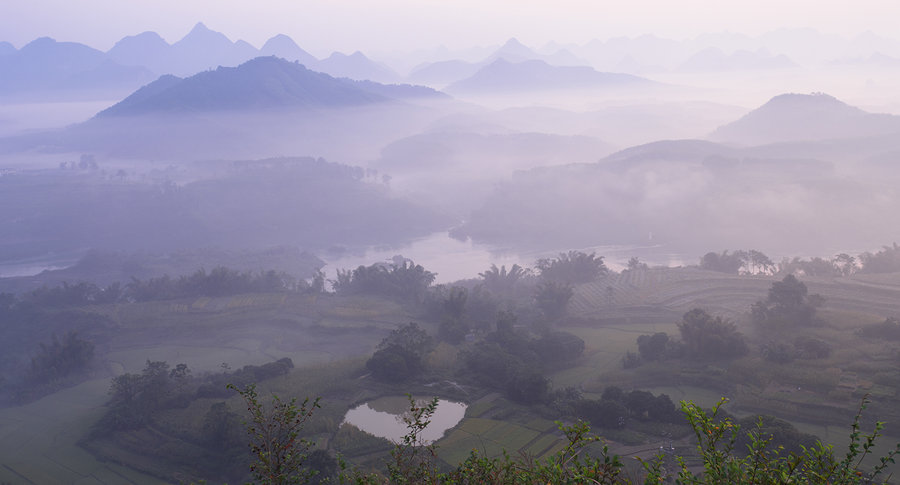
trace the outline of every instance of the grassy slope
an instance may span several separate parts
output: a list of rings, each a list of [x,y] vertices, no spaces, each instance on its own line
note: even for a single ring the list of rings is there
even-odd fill
[[[139,372],[148,360],[166,360],[170,365],[185,362],[194,372],[221,371],[220,365],[224,362],[235,368],[248,364],[262,364],[285,356],[293,358],[295,365],[322,365],[356,355],[369,353],[387,332],[412,318],[401,307],[387,301],[365,298],[310,297],[278,294],[196,299],[94,307],[90,310],[111,315],[119,326],[102,338],[98,350],[105,360],[111,375],[51,395],[28,405],[0,410],[0,480],[13,483],[60,484],[78,483],[91,484],[160,483],[160,480],[108,462],[101,462],[76,444],[103,413],[110,376],[124,372]],[[315,371],[290,375],[327,377],[329,373],[321,367]],[[310,384],[301,379],[288,388],[301,389]],[[117,449],[121,456],[107,456],[112,459],[127,457],[126,450]],[[242,405],[233,401],[231,409],[240,409]]]
[[[637,271],[579,287],[569,309],[576,318],[566,329],[586,340],[585,355],[577,366],[551,375],[555,388],[578,384],[593,398],[609,383],[667,393],[675,400],[688,399],[711,405],[723,392],[704,381],[709,373],[720,380],[741,379],[729,411],[786,413],[803,429],[840,442],[847,436],[844,416],[854,408],[861,392],[872,392],[877,400],[870,414],[882,418],[897,413],[897,386],[892,383],[896,364],[893,345],[859,339],[853,332],[860,324],[876,322],[888,315],[900,314],[900,275],[858,276],[844,279],[802,278],[813,292],[823,293],[829,301],[823,313],[828,325],[807,331],[835,343],[835,353],[826,361],[799,361],[788,367],[764,363],[754,356],[719,365],[646,365],[632,371],[621,371],[620,361],[626,350],[636,350],[636,336],[661,331],[678,334],[674,323],[681,313],[697,305],[736,319],[744,332],[754,335],[744,316],[751,303],[764,296],[774,277],[739,277],[690,269]],[[259,295],[98,307],[94,310],[111,315],[120,326],[101,344],[112,373],[140,371],[147,359],[186,363],[196,371],[218,371],[223,361],[234,367],[289,356],[299,365],[314,366],[265,383],[265,388],[283,395],[324,395],[326,404],[312,430],[324,430],[339,422],[348,406],[381,394],[406,392],[400,388],[368,386],[351,375],[363,366],[360,360],[338,365],[349,356],[367,355],[387,331],[414,318],[400,307],[379,299]],[[70,483],[73,476],[81,477],[82,483],[141,483],[140,476],[114,465],[100,463],[74,444],[100,414],[109,380],[99,379],[53,395],[25,407],[0,410],[0,480],[21,480],[23,474],[35,483]],[[439,443],[442,456],[451,463],[463,458],[474,448],[490,453],[504,449],[536,456],[551,454],[559,442],[552,423],[535,417],[493,394],[472,402],[465,419]],[[176,429],[205,412],[211,402],[199,403],[180,416],[167,416],[162,428]],[[358,457],[360,463],[377,463],[377,454]],[[622,453],[639,452],[640,446],[619,446]],[[229,406],[238,410],[241,404],[232,398]],[[325,441],[336,437],[328,433],[319,436]]]

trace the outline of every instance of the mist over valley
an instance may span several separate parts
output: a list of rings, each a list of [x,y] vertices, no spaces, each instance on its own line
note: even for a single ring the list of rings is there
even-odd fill
[[[0,45],[0,409],[0,483],[269,483],[274,476],[307,483],[438,483],[480,483],[477,472],[501,482],[562,483],[577,475],[604,483],[658,483],[682,474],[710,484],[718,472],[696,439],[732,440],[718,429],[737,429],[725,460],[734,465],[720,483],[762,483],[751,463],[764,463],[769,477],[788,465],[786,452],[799,457],[798,477],[826,477],[831,483],[890,482],[892,444],[898,439],[900,327],[900,95],[900,40],[879,33],[833,34],[826,28],[772,28],[753,35],[708,29],[682,37],[644,30],[621,36],[597,31],[578,42],[550,21],[555,37],[538,44],[535,31],[494,28],[492,42],[475,41],[488,12],[471,7],[471,46],[461,30],[434,47],[424,19],[417,40],[387,47],[406,30],[372,32],[336,24],[330,33],[277,30],[272,16],[263,36],[240,41],[197,21],[176,41],[168,25],[106,39],[105,51],[48,31],[26,41],[13,29]],[[887,422],[874,449],[851,448],[852,464],[841,462],[853,416],[868,430],[876,420]],[[786,454],[777,456],[753,447],[756,427]],[[267,462],[263,441],[285,447],[284,462]],[[430,416],[440,416],[442,430],[419,434]],[[536,6],[522,9],[521,17],[558,16]],[[820,445],[836,447],[818,462],[811,458]],[[288,424],[264,439],[253,431]]]

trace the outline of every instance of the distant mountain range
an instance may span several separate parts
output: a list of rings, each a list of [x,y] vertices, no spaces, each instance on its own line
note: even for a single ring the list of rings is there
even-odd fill
[[[746,50],[738,50],[727,56],[722,50],[716,48],[707,48],[695,54],[677,69],[683,72],[705,72],[773,69],[780,69],[797,67],[796,63],[783,54],[775,56],[763,49],[754,52]]]
[[[220,67],[216,70],[202,72],[184,79],[169,75],[165,75],[138,90],[120,102],[97,114],[98,118],[127,115],[131,116],[155,113],[201,112],[227,110],[260,110],[355,106],[397,100],[428,97],[438,98],[447,96],[432,89],[419,86],[399,85],[388,86],[368,81],[355,81],[348,79],[337,79],[327,74],[311,71],[301,64],[274,57],[259,57],[246,62],[237,67]]]
[[[20,95],[24,93],[44,93],[56,91],[73,91],[100,90],[115,91],[132,90],[154,78],[154,74],[144,67],[136,66],[125,66],[116,62],[100,51],[81,44],[68,42],[58,42],[50,38],[44,37],[33,41],[18,50],[0,47],[0,95]]]
[[[817,93],[815,94],[784,94],[776,96],[762,106],[752,111],[740,119],[721,127],[711,134],[709,138],[716,141],[748,145],[758,145],[782,142],[815,141],[830,139],[844,139],[877,136],[896,133],[900,135],[900,116],[869,113],[845,103],[827,94]]]
[[[423,64],[417,67],[409,74],[408,79],[413,82],[428,84],[445,85],[471,76],[479,70],[498,60],[504,60],[509,62],[516,63],[533,60],[540,60],[554,66],[584,66],[590,64],[586,60],[579,58],[567,50],[559,49],[550,55],[542,55],[524,45],[515,38],[511,38],[495,51],[479,62],[468,62],[460,60],[449,60]]]
[[[286,35],[277,35],[269,39],[259,50],[243,40],[231,41],[224,35],[198,23],[184,38],[170,45],[154,31],[123,38],[105,53],[82,44],[71,42],[58,42],[49,38],[40,38],[18,49],[7,42],[0,42],[0,96],[20,96],[24,93],[47,93],[96,92],[95,97],[119,96],[123,92],[132,91],[161,75],[184,77],[223,66],[233,67],[259,56],[276,56],[301,63],[311,70],[323,72],[336,77],[383,82],[398,82],[402,77],[386,66],[373,61],[360,52],[347,55],[336,53],[321,61],[305,51]]]
[[[499,93],[513,91],[527,91],[557,89],[574,89],[649,86],[658,84],[647,79],[627,74],[599,72],[587,66],[552,66],[543,60],[531,60],[520,62],[510,62],[504,59],[498,59],[490,64],[480,69],[472,76],[449,85],[445,90],[450,93]]]

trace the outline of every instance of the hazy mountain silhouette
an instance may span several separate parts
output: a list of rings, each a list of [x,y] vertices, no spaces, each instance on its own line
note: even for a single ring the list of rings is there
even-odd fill
[[[25,92],[49,91],[96,90],[126,90],[133,89],[145,83],[153,77],[147,69],[134,66],[123,66],[109,59],[105,53],[82,44],[70,42],[58,42],[48,36],[33,41],[13,53],[0,57],[0,94],[13,94]]]
[[[443,85],[462,80],[473,75],[479,70],[500,59],[513,63],[518,63],[531,60],[540,60],[555,66],[586,66],[588,62],[561,48],[551,55],[542,55],[524,45],[515,38],[511,38],[483,60],[479,62],[470,62],[459,60],[449,60],[423,64],[415,68],[408,76],[409,82]]]
[[[454,83],[446,88],[446,92],[477,93],[492,93],[510,91],[611,87],[650,86],[654,82],[634,75],[599,72],[587,66],[552,66],[542,60],[532,60],[516,63],[499,59],[479,70],[470,77]]]
[[[826,94],[783,94],[773,98],[765,104],[736,121],[721,127],[710,135],[711,140],[750,145],[757,145],[780,142],[855,138],[900,133],[900,117],[887,114],[872,114],[842,102]]]
[[[205,71],[185,79],[180,79],[173,76],[164,76],[115,105],[99,113],[98,117],[121,115],[135,115],[164,112],[174,113],[185,112],[229,110],[265,110],[279,108],[330,107],[362,105],[384,101],[388,99],[347,81],[336,79],[326,74],[311,71],[300,64],[273,57],[259,57],[233,68],[221,67],[213,71]]]
[[[727,56],[721,49],[710,47],[695,54],[677,68],[684,72],[701,72],[770,69],[779,69],[797,67],[795,63],[783,54],[775,56],[763,49],[754,52],[746,50],[739,50]]]
[[[198,23],[186,36],[172,45],[172,61],[168,73],[179,75],[189,75],[207,69],[213,69],[219,66],[235,66],[259,55],[259,51],[249,44],[243,41],[232,42],[223,34],[209,29],[202,23]]]
[[[409,82],[439,85],[449,84],[471,76],[484,66],[480,63],[475,63],[459,60],[449,60],[420,65],[413,70],[407,78]]]
[[[7,42],[0,42],[0,56],[12,55],[18,51],[11,43]]]
[[[386,66],[371,60],[362,53],[357,51],[352,54],[348,55],[338,52],[334,52],[327,58],[320,61],[315,65],[315,69],[335,77],[343,77],[358,80],[367,80],[390,83],[396,82],[401,78],[398,74]]]
[[[273,56],[285,59],[291,61],[297,61],[309,68],[314,69],[319,60],[301,48],[288,36],[283,34],[279,34],[269,39],[259,51],[260,55],[265,56]]]
[[[109,57],[123,65],[137,65],[144,66],[157,74],[168,73],[171,60],[171,46],[155,32],[148,31],[134,36],[127,36],[117,42],[107,53]]]
[[[267,110],[271,109],[356,106],[393,100],[420,98],[445,98],[444,94],[423,86],[401,85],[385,85],[369,81],[356,81],[348,79],[337,79],[326,74],[309,70],[301,64],[274,57],[259,57],[233,68],[221,67],[213,71],[205,71],[185,79],[170,75],[165,75],[138,90],[119,103],[99,113],[98,117],[160,113],[197,112],[227,110]]]
[[[515,38],[510,38],[485,61],[492,61],[498,59],[504,59],[510,62],[521,62],[527,60],[537,59],[541,56],[520,42]]]

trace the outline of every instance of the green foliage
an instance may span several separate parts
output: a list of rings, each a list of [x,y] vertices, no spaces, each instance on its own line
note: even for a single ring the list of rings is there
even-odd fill
[[[701,269],[725,273],[737,274],[746,261],[748,257],[747,253],[743,251],[737,251],[731,254],[726,250],[721,253],[709,252],[702,257],[699,265]]]
[[[851,427],[850,442],[846,455],[840,459],[835,456],[833,448],[820,442],[810,447],[799,445],[800,451],[785,453],[783,447],[772,447],[774,437],[768,433],[765,418],[759,418],[755,429],[747,434],[747,455],[737,453],[735,449],[740,435],[740,427],[729,418],[719,419],[720,407],[728,400],[722,399],[709,413],[691,402],[682,402],[682,409],[694,432],[697,442],[697,451],[703,462],[703,471],[700,475],[693,472],[682,457],[676,457],[680,467],[676,480],[683,484],[835,484],[875,483],[900,450],[900,444],[880,460],[879,464],[870,470],[861,469],[862,460],[869,455],[883,427],[882,423],[877,423],[872,433],[864,435],[860,432],[860,420],[862,411],[869,402],[865,397]],[[648,473],[646,484],[662,481],[669,476],[662,466],[663,459],[643,463]]]
[[[751,308],[751,316],[756,323],[769,326],[789,325],[798,326],[809,326],[818,323],[815,317],[816,309],[824,303],[824,298],[819,295],[808,295],[808,290],[805,284],[797,279],[793,274],[789,274],[781,282],[774,282],[768,292],[767,300],[754,303]]]
[[[563,366],[570,365],[581,357],[585,348],[585,343],[583,339],[571,333],[562,331],[552,331],[531,342],[531,347],[540,358],[545,366]]]
[[[556,320],[565,314],[567,304],[574,294],[574,289],[570,284],[553,281],[549,281],[539,284],[535,292],[534,299],[537,306],[546,317],[552,320]]]
[[[483,278],[484,286],[487,290],[494,294],[504,298],[509,298],[514,295],[518,283],[529,275],[530,271],[523,268],[516,263],[507,271],[505,264],[499,268],[496,265],[492,264],[490,269],[478,275]]]
[[[875,253],[866,252],[860,255],[860,260],[862,264],[861,272],[866,273],[887,273],[900,271],[900,247],[896,242],[889,246],[885,246],[879,251]]]
[[[250,469],[257,483],[270,484],[306,483],[316,471],[303,467],[312,443],[299,435],[315,410],[320,407],[318,398],[311,402],[306,398],[298,407],[296,397],[286,402],[274,395],[268,408],[262,403],[254,385],[250,385],[242,389],[229,384],[229,388],[239,393],[247,406],[251,418],[245,423],[250,440],[249,447],[255,460]]]
[[[642,335],[637,338],[638,349],[640,356],[643,360],[650,361],[663,360],[666,356],[666,350],[669,343],[669,337],[667,333],[663,332],[658,332],[652,335]]]
[[[433,349],[435,344],[433,338],[420,328],[417,323],[411,322],[392,331],[378,346],[376,351],[366,364],[367,369],[372,372],[375,378],[386,381],[402,381],[422,371],[424,367],[425,356]]]
[[[368,266],[360,266],[353,270],[339,270],[337,274],[337,280],[331,282],[336,293],[347,294],[358,294],[379,295],[400,300],[421,303],[424,299],[427,288],[434,282],[436,274],[426,270],[421,265],[417,265],[407,259],[391,264],[378,263]]]
[[[96,431],[103,432],[141,428],[150,423],[154,413],[166,408],[179,407],[185,404],[183,399],[187,397],[183,391],[191,378],[189,370],[185,364],[180,364],[174,369],[170,370],[166,361],[148,361],[144,370],[139,374],[125,373],[113,379],[110,390],[111,398],[108,404],[109,410],[99,422]]]
[[[721,317],[712,317],[704,309],[695,308],[684,315],[678,326],[684,345],[686,355],[698,360],[715,359],[732,359],[745,355],[748,351],[746,342],[742,334],[738,331],[733,323]]]
[[[94,344],[79,337],[76,331],[66,333],[61,342],[54,334],[50,345],[40,343],[40,350],[36,356],[32,358],[29,378],[37,382],[47,382],[59,379],[82,370],[94,359]]]
[[[588,253],[573,250],[566,253],[560,253],[558,257],[553,259],[547,258],[541,259],[536,262],[536,267],[539,273],[540,277],[548,281],[566,285],[573,285],[591,282],[608,273],[608,269],[603,261],[603,257],[592,252]]]

